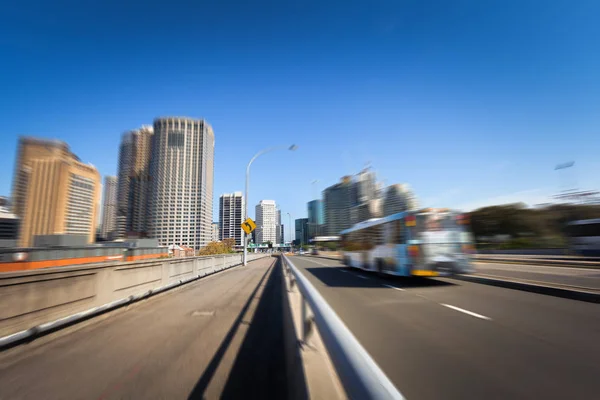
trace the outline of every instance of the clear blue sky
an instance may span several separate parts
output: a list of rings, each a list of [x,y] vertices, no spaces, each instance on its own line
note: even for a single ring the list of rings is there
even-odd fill
[[[21,1],[4,3],[0,15],[0,134],[3,142],[0,148],[0,194],[9,194],[18,134],[63,139],[84,161],[94,163],[103,175],[115,174],[120,133],[150,122],[157,116],[176,115],[207,118],[216,133],[215,202],[220,193],[243,190],[245,164],[254,152],[270,145],[298,143],[299,151],[273,153],[258,160],[252,171],[250,206],[262,199],[276,199],[284,213],[290,211],[295,218],[306,216],[306,202],[314,196],[310,181],[319,178],[318,191],[335,182],[343,175],[357,172],[369,161],[387,183],[408,182],[424,205],[468,208],[495,202],[522,200],[539,203],[559,188],[559,174],[552,169],[558,162],[577,161],[572,172],[581,188],[598,188],[600,136],[600,1],[477,1],[305,1],[113,1]]]

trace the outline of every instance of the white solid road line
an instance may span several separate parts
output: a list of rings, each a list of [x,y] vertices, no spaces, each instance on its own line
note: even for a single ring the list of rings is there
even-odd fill
[[[405,291],[405,289],[397,287],[391,285],[383,284],[383,286],[394,289],[400,291]]]
[[[339,269],[337,270],[344,273],[348,273],[349,272],[343,269]]]
[[[440,303],[441,305],[455,310],[472,316],[478,318],[487,320],[491,320],[491,318],[473,312],[457,307],[453,306],[448,304]]]
[[[369,278],[362,275],[355,275],[358,277],[363,279],[367,279]]]

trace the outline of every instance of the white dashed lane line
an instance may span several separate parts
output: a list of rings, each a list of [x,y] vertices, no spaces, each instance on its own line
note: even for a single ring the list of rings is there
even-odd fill
[[[441,305],[449,308],[469,315],[478,318],[486,320],[490,320],[492,319],[488,317],[483,315],[472,312],[458,307],[454,306],[448,304],[440,303]]]
[[[404,291],[406,290],[398,287],[396,287],[391,285],[383,284],[383,286],[394,289],[400,291]]]
[[[361,275],[355,275],[358,277],[364,279],[370,279],[368,277]]]

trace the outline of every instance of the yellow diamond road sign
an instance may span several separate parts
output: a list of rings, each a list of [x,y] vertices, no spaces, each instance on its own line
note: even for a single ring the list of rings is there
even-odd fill
[[[250,218],[247,218],[241,225],[241,227],[244,231],[246,234],[250,234],[254,229],[255,231],[256,226],[255,222]]]

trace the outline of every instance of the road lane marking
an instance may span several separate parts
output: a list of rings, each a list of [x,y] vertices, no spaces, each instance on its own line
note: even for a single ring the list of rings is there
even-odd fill
[[[363,279],[367,279],[369,278],[362,275],[354,275],[356,276]]]
[[[458,307],[454,306],[448,304],[440,303],[441,305],[452,309],[458,311],[472,316],[478,318],[487,320],[491,320],[492,319],[488,317],[483,315],[472,312]]]
[[[383,284],[383,286],[394,289],[400,291],[405,291],[405,289],[401,288],[386,284]]]
[[[339,271],[344,273],[348,273],[348,271],[342,269],[338,269]]]

